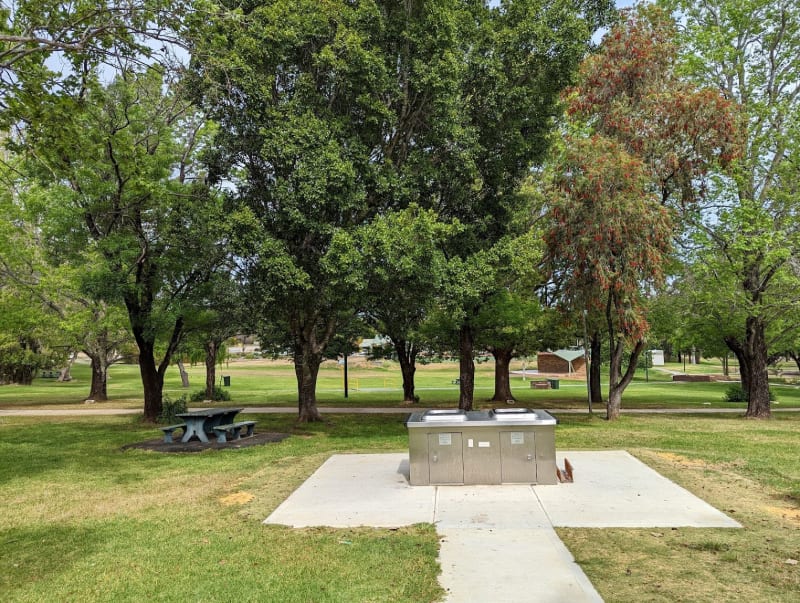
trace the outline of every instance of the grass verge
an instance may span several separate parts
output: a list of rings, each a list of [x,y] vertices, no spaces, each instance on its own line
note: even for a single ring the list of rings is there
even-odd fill
[[[0,419],[0,590],[2,601],[215,601],[320,602],[435,601],[443,595],[436,581],[438,540],[432,525],[416,525],[398,530],[321,528],[300,530],[264,525],[260,522],[332,453],[406,450],[407,434],[400,417],[332,415],[327,423],[297,428],[287,416],[259,416],[259,430],[292,433],[284,442],[236,450],[211,450],[195,454],[164,454],[120,448],[125,444],[158,437],[156,430],[129,417],[66,418],[50,419],[7,417]],[[560,529],[559,533],[606,601],[795,601],[800,585],[800,569],[788,561],[800,559],[800,464],[797,453],[798,416],[782,416],[766,423],[729,417],[669,416],[625,417],[614,424],[590,417],[563,415],[556,434],[559,449],[626,449],[683,486],[739,520],[745,529],[614,530]]]
[[[90,377],[88,365],[77,363],[72,370],[74,380],[68,383],[59,383],[52,379],[36,379],[32,386],[0,386],[0,408],[100,408],[104,406],[142,408],[142,391],[138,368],[132,365],[113,365],[109,373],[109,402],[88,406],[83,401],[88,393]],[[344,397],[342,368],[335,362],[324,362],[320,370],[317,391],[318,404],[325,406],[359,406],[398,407],[402,405],[402,380],[397,362],[385,361],[379,364],[362,362],[350,367],[348,398]],[[744,411],[746,404],[725,402],[723,398],[731,383],[718,382],[700,383],[672,383],[670,370],[681,371],[681,365],[671,365],[660,369],[641,370],[624,394],[623,413],[625,408],[735,408]],[[231,385],[226,390],[231,394],[231,404],[297,407],[297,394],[294,370],[289,361],[239,360],[220,367],[218,375],[228,375]],[[561,379],[559,389],[531,390],[529,378],[525,380],[519,374],[512,377],[512,390],[519,404],[539,408],[586,408],[586,385],[583,379]],[[458,365],[454,361],[418,366],[415,383],[423,406],[453,407],[458,401],[459,386],[451,382],[458,376]],[[205,378],[204,368],[199,365],[187,367],[192,387],[182,388],[177,369],[172,366],[165,379],[165,394],[173,399],[202,390]],[[494,391],[494,366],[492,361],[476,365],[475,400],[478,406],[488,406]],[[774,409],[800,407],[800,386],[775,378],[772,387],[777,399]],[[694,366],[713,372],[715,365],[707,364]],[[523,364],[517,361],[512,368],[521,369]]]

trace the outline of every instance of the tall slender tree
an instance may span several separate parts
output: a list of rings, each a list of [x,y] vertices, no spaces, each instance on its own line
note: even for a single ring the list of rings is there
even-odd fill
[[[93,299],[124,304],[139,353],[139,365],[144,391],[144,415],[154,421],[161,412],[164,375],[182,335],[193,288],[208,279],[228,252],[220,228],[223,216],[218,198],[210,192],[197,168],[196,156],[203,139],[204,120],[186,102],[179,99],[158,68],[142,71],[127,71],[105,86],[95,77],[79,84],[88,86],[83,94],[68,96],[44,93],[34,86],[17,97],[19,115],[25,116],[12,145],[28,158],[28,168],[57,193],[50,196],[55,202],[43,209],[48,218],[42,222],[44,239],[56,257],[62,254],[73,262],[84,256],[88,260],[82,278],[82,291]]]
[[[562,275],[568,305],[587,309],[595,318],[595,325],[601,320],[610,351],[609,393],[607,403],[607,417],[613,420],[619,417],[623,392],[632,380],[647,329],[644,298],[648,288],[661,284],[671,248],[673,230],[669,212],[659,202],[658,197],[648,192],[648,173],[641,160],[628,154],[620,145],[604,137],[568,141],[566,153],[556,165],[558,191],[552,202],[553,227],[547,238],[551,262]]]
[[[498,3],[473,3],[472,8],[472,31],[464,38],[466,71],[462,88],[463,99],[460,119],[469,141],[447,179],[441,183],[442,191],[437,209],[444,219],[456,218],[469,227],[448,249],[453,271],[447,303],[459,320],[460,391],[459,408],[472,409],[474,396],[474,351],[477,333],[476,319],[484,303],[499,286],[485,277],[486,271],[479,266],[491,255],[490,249],[505,238],[522,234],[528,225],[520,216],[527,216],[529,198],[518,193],[533,166],[544,162],[549,143],[549,133],[560,110],[559,95],[573,80],[575,70],[590,47],[592,33],[610,19],[613,3],[600,0],[590,2],[519,0]],[[480,291],[475,288],[482,282],[486,288]]]
[[[674,21],[662,10],[644,5],[623,13],[623,18],[604,38],[600,51],[582,63],[576,86],[567,93],[568,128],[574,133],[566,137],[566,149],[556,167],[557,194],[553,206],[553,229],[549,235],[550,256],[577,307],[586,312],[591,331],[592,360],[589,368],[593,403],[599,396],[599,353],[603,332],[607,337],[611,364],[608,418],[615,419],[619,414],[622,393],[631,381],[648,327],[643,296],[649,288],[662,282],[670,250],[670,237],[681,233],[668,210],[692,210],[706,192],[709,175],[729,164],[739,152],[736,112],[732,104],[715,91],[696,86],[678,77]],[[626,370],[623,361],[627,345],[629,353]]]
[[[713,283],[714,310],[724,314],[732,306],[740,318],[735,332],[726,336],[725,342],[739,360],[743,385],[748,397],[747,417],[766,418],[771,414],[767,366],[770,346],[785,337],[784,329],[774,329],[798,303],[797,265],[800,261],[800,230],[797,167],[800,156],[800,89],[800,8],[792,0],[748,0],[741,2],[729,0],[706,0],[701,3],[673,0],[661,4],[678,12],[682,25],[680,38],[683,72],[694,81],[713,86],[723,95],[738,104],[742,113],[743,150],[732,177],[716,180],[713,198],[695,214],[698,281]]]

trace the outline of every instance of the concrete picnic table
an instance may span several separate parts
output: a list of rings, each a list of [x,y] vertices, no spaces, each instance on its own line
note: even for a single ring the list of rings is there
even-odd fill
[[[233,423],[236,416],[243,408],[221,408],[193,411],[184,413],[180,413],[175,415],[184,421],[186,425],[185,432],[181,440],[182,444],[188,442],[193,436],[197,436],[201,442],[209,442],[207,433],[214,433],[214,427],[221,425],[227,425]]]

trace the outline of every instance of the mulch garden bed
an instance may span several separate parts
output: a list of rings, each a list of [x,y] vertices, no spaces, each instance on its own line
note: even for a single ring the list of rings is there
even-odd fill
[[[264,432],[240,439],[219,443],[212,441],[205,443],[195,440],[182,444],[179,439],[172,443],[164,442],[163,437],[123,446],[122,449],[138,449],[159,452],[179,453],[188,452],[200,452],[211,449],[219,450],[224,449],[238,449],[278,442],[287,438],[291,434],[271,432]]]

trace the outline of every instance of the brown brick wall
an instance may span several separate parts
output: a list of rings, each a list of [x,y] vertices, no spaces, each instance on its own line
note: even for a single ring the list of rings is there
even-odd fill
[[[567,361],[552,353],[546,352],[539,352],[537,355],[537,366],[539,373],[560,374],[569,374],[569,365]],[[585,360],[582,356],[572,361],[573,370],[572,374],[581,375],[585,375]]]

